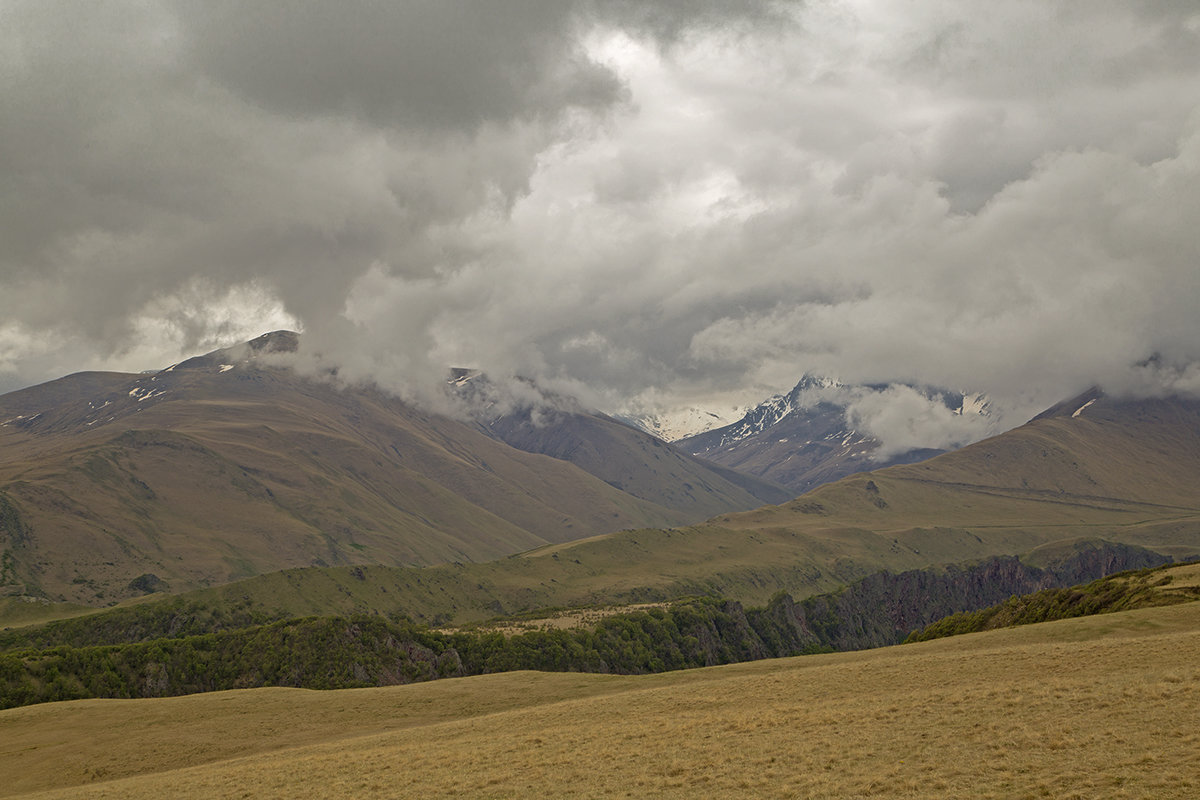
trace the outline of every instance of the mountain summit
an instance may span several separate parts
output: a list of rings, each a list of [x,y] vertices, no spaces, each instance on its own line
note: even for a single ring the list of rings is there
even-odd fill
[[[736,422],[674,443],[690,454],[779,483],[798,493],[852,474],[885,466],[919,461],[990,434],[990,401],[983,395],[902,384],[848,385],[830,377],[805,375],[792,390],[764,401]]]

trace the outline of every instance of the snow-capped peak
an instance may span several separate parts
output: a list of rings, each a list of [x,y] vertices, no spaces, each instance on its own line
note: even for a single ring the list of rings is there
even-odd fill
[[[963,392],[962,399],[962,403],[957,412],[965,417],[972,414],[984,416],[990,415],[992,408],[990,399],[987,395],[979,393],[969,394]]]

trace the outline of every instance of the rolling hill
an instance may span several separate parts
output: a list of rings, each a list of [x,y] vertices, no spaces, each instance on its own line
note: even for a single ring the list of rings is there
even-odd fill
[[[6,741],[20,744],[0,751],[1,796],[62,798],[255,797],[361,796],[388,797],[636,796],[849,797],[1193,797],[1200,758],[1193,721],[1200,710],[1200,604],[1190,603],[1022,627],[877,650],[783,659],[637,677],[519,672],[393,687],[320,692],[291,689],[258,689],[148,700],[87,700],[0,711]]]

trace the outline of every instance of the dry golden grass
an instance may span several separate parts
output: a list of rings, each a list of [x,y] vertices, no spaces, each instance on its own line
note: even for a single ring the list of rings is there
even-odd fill
[[[0,712],[0,793],[53,789],[37,796],[70,798],[355,797],[797,797],[1183,798],[1200,795],[1200,605],[1195,603],[1004,630],[882,650],[780,660],[636,678],[518,673],[395,688],[324,693],[261,689],[166,700],[77,702]]]
[[[612,675],[520,673],[493,676],[477,681],[439,681],[403,687],[404,691],[363,689],[328,692],[280,688],[222,692],[152,700],[88,700],[30,706],[0,712],[0,797],[52,786],[66,786],[217,761],[308,744],[466,718],[626,689],[622,679]]]
[[[1166,572],[1172,579],[1166,589],[1180,589],[1200,586],[1200,562],[1187,564],[1172,568]]]

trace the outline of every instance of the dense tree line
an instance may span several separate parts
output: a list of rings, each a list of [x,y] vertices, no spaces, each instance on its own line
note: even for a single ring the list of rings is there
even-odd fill
[[[696,598],[665,607],[607,617],[590,629],[531,631],[512,636],[486,631],[439,632],[406,620],[389,620],[378,616],[322,617],[288,620],[240,629],[116,645],[73,647],[68,645],[0,654],[0,707],[91,697],[149,697],[262,686],[288,686],[323,689],[388,685],[450,677],[525,669],[635,674],[727,663],[781,654],[767,646],[739,604],[712,598]],[[755,618],[760,624],[767,619],[758,613]]]
[[[245,628],[288,618],[283,612],[269,612],[253,606],[249,601],[230,607],[204,603],[197,600],[173,597],[42,624],[0,631],[0,651],[67,646],[78,647],[112,644],[128,644],[162,638],[178,638]]]

